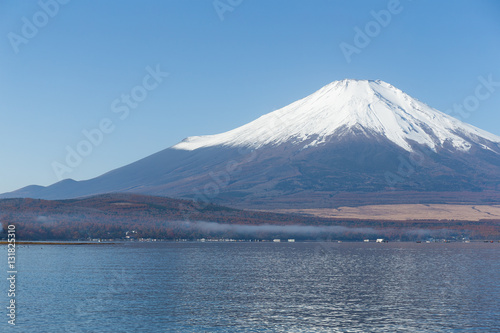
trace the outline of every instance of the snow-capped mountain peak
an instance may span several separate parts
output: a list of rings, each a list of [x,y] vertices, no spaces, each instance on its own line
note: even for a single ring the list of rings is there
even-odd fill
[[[462,122],[432,108],[383,81],[343,80],[333,82],[304,98],[231,131],[215,135],[191,137],[174,146],[92,179],[78,182],[65,180],[47,187],[31,186],[10,193],[0,194],[4,198],[28,197],[32,198],[63,199],[113,192],[126,192],[195,199],[200,201],[225,203],[231,206],[255,209],[283,207],[330,208],[345,199],[348,204],[373,203],[434,203],[451,202],[498,203],[500,199],[500,138]]]
[[[308,96],[280,109],[265,115],[245,125],[221,134],[189,137],[171,148],[181,150],[188,150],[216,146],[244,147],[257,148],[267,145],[277,145],[285,143],[299,144],[303,149],[323,144],[332,138],[348,134],[354,129],[369,134],[381,135],[408,151],[412,151],[411,142],[427,146],[434,150],[446,143],[459,150],[468,151],[473,143],[480,144],[484,140],[500,143],[500,137],[466,124],[415,99],[386,82],[380,81],[346,79],[339,81],[334,81]]]

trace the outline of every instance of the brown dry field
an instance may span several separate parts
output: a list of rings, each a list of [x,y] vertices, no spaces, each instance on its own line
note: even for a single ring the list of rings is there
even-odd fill
[[[280,213],[286,213],[305,214],[319,217],[332,218],[346,218],[379,220],[451,220],[478,221],[482,219],[500,219],[500,205],[462,205],[440,204],[401,204],[397,205],[370,205],[355,207],[323,208],[319,209],[285,209],[273,210],[273,212]]]

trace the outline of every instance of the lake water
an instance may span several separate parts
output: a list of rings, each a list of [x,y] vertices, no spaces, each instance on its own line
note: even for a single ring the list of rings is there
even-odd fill
[[[297,332],[500,332],[500,244],[477,243],[248,243],[169,243],[164,242],[81,246],[17,245],[17,314],[15,327],[7,324],[8,284],[4,279],[0,298],[4,314],[0,332]],[[7,248],[1,245],[0,250],[7,258]]]

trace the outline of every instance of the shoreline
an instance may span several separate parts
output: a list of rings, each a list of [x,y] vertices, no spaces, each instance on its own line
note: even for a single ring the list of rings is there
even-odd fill
[[[368,242],[360,240],[352,241],[354,240],[332,240],[328,241],[322,240],[301,240],[290,242],[284,240],[280,242],[276,242],[272,240],[251,241],[245,240],[224,241],[218,240],[184,240],[183,241],[167,240],[159,242],[135,242],[131,241],[121,242],[98,242],[66,241],[16,241],[15,243],[4,240],[0,240],[0,245],[16,244],[19,245],[112,245],[132,243],[132,244],[141,243],[151,244],[152,243],[265,243],[321,243],[325,242],[330,243],[362,243],[366,244],[377,243],[381,243],[383,242],[376,242],[374,238]],[[382,243],[413,243],[434,244],[438,243],[443,244],[470,243],[500,243],[500,240],[495,239],[483,240],[458,241],[443,240],[434,241],[430,241],[421,240],[423,241],[414,240],[402,241],[388,240]]]
[[[16,241],[15,244],[24,245],[113,245],[117,243],[111,242],[73,242],[63,241],[59,242],[55,241]],[[0,245],[1,245],[14,244],[7,241],[0,241]]]

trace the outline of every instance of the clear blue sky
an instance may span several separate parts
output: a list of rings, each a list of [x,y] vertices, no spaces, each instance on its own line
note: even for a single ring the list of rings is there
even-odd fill
[[[382,27],[370,12],[391,9],[391,1],[374,1],[218,0],[219,14],[213,0],[141,1],[92,1],[72,0],[56,9],[52,0],[45,0],[47,15],[37,1],[0,1],[0,157],[0,193],[32,184],[48,185],[58,180],[53,170],[53,161],[64,163],[68,146],[74,149],[85,137],[81,131],[98,127],[102,119],[108,118],[114,127],[65,177],[80,180],[94,177],[166,148],[188,136],[219,133],[234,128],[307,95],[332,81],[348,78],[384,80],[437,109],[444,111],[466,101],[473,103],[479,76],[500,82],[500,1],[416,1],[402,0]],[[483,96],[463,120],[500,136],[500,87],[496,86],[487,98]],[[115,108],[125,106],[119,99],[134,88],[139,99],[148,65],[153,71],[159,63],[161,71],[170,73],[158,84],[147,77],[148,95],[122,120],[123,113],[114,113],[111,105],[118,98]],[[358,41],[358,53],[352,53],[349,63],[340,48],[341,42],[355,46],[356,27],[362,30],[371,29],[369,43]]]

